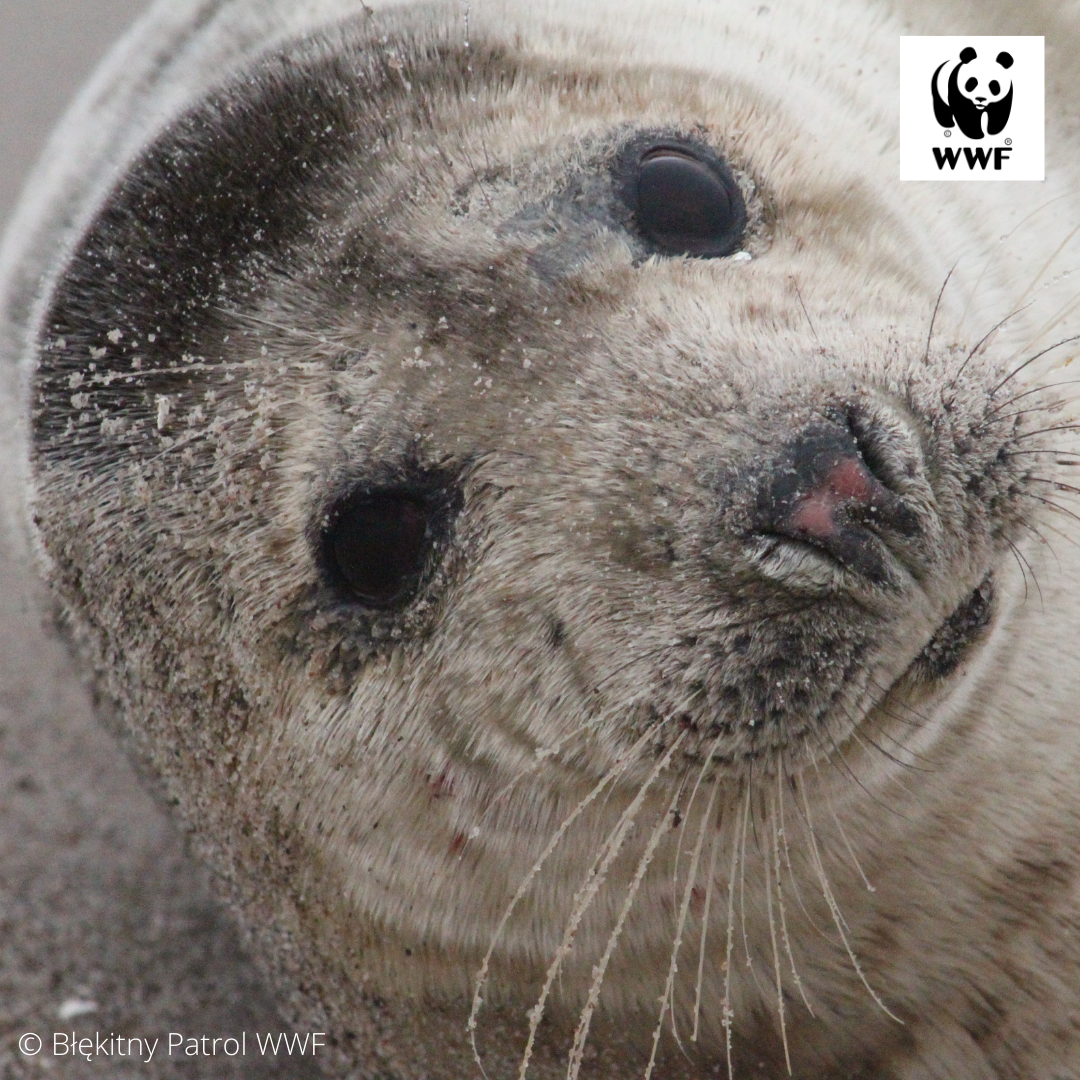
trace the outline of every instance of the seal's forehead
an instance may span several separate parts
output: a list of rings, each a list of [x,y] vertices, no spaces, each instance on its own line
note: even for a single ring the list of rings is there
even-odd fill
[[[387,31],[364,16],[272,52],[206,96],[164,131],[118,185],[83,239],[54,295],[45,326],[46,361],[39,368],[38,450],[61,455],[73,425],[110,455],[119,428],[163,430],[179,398],[193,393],[194,364],[229,395],[233,368],[248,362],[242,340],[254,322],[305,340],[306,362],[321,364],[320,339],[371,351],[363,336],[378,327],[382,355],[421,361],[424,342],[406,340],[415,329],[435,332],[443,321],[482,363],[522,345],[542,321],[542,338],[562,332],[546,325],[547,307],[588,302],[593,323],[638,300],[660,313],[673,304],[694,309],[684,322],[692,351],[716,356],[718,327],[736,336],[740,319],[762,324],[803,317],[794,294],[768,286],[767,277],[814,270],[789,260],[830,245],[840,252],[822,286],[842,295],[863,284],[867,265],[897,293],[911,286],[910,261],[892,257],[905,239],[869,187],[835,169],[813,167],[812,142],[772,99],[742,79],[694,68],[628,66],[607,56],[556,61],[546,55],[542,32],[535,42],[479,29],[463,42],[457,18],[415,12]],[[736,280],[720,258],[687,270],[682,259],[650,261],[619,183],[618,164],[627,145],[647,149],[647,139],[693,147],[723,163],[747,206],[746,255],[767,250],[774,221],[786,255]],[[853,244],[881,248],[875,258],[844,259]],[[571,360],[591,352],[567,348]]]

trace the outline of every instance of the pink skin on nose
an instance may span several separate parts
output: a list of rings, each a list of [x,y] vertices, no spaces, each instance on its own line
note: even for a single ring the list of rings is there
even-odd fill
[[[853,503],[865,506],[871,504],[876,486],[872,476],[858,459],[852,457],[838,459],[827,475],[823,483],[809,492],[799,500],[788,519],[791,527],[813,539],[824,541],[833,537],[840,531],[833,514],[839,505]]]

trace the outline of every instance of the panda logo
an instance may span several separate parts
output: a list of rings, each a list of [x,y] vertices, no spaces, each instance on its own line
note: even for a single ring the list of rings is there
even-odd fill
[[[942,128],[951,129],[956,123],[964,135],[972,139],[981,139],[986,135],[996,135],[1004,129],[1010,116],[1013,94],[1012,81],[1008,71],[1015,61],[1010,53],[1002,51],[992,60],[979,58],[975,48],[968,46],[961,51],[958,61],[945,61],[935,71],[931,81],[935,117]]]

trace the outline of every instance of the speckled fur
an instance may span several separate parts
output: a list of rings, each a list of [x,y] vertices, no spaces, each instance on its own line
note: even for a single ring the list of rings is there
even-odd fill
[[[154,8],[62,134],[6,250],[8,346],[28,363],[34,523],[43,561],[105,695],[116,701],[132,746],[188,820],[295,1014],[326,1023],[344,1076],[460,1079],[475,1070],[465,1026],[479,968],[506,907],[559,828],[605,777],[609,786],[571,824],[497,938],[476,1035],[489,1077],[516,1076],[528,1021],[584,881],[640,791],[633,827],[581,920],[548,1007],[529,1075],[562,1077],[593,976],[639,864],[645,872],[606,972],[581,1076],[644,1076],[676,939],[682,944],[654,1076],[726,1076],[726,994],[734,1076],[786,1076],[785,1040],[795,1076],[958,1079],[1080,1076],[1080,817],[1076,570],[1070,479],[1072,389],[1011,397],[1062,377],[1067,345],[1005,382],[1018,363],[1073,333],[1063,223],[1080,224],[1078,149],[1051,109],[1046,185],[900,185],[895,179],[895,13],[866,4],[484,4],[416,8],[241,1]],[[885,579],[872,585],[802,547],[763,544],[755,514],[793,434],[853,414],[869,418],[918,529],[884,553]],[[727,158],[748,201],[747,260],[650,259],[621,211],[610,163],[642,131],[701,140]],[[354,485],[442,484],[444,527],[416,601],[398,616],[343,603],[320,573],[317,537],[332,501]],[[1049,42],[1053,94],[1068,88],[1067,35],[1059,21]],[[962,29],[1025,31],[989,5]],[[700,1030],[691,1041],[703,915]]]

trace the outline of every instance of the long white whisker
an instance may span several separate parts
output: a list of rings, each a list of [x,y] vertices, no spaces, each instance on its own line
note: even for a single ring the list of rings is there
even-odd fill
[[[1080,293],[1073,296],[1069,301],[1061,305],[1058,309],[1029,339],[1022,347],[1014,351],[1009,358],[1010,360],[1018,358],[1023,352],[1032,347],[1042,338],[1064,322],[1074,312],[1080,307]],[[1047,350],[1043,349],[1037,356],[1044,355]],[[1021,366],[1026,367],[1030,361]]]
[[[776,924],[773,912],[770,860],[767,856],[764,860],[766,906],[774,964],[774,971],[779,1021],[788,1075],[792,1075],[790,1052],[786,1029],[786,1018],[784,1004],[779,951],[776,930]]]
[[[781,755],[777,776],[777,811],[773,816],[773,850],[778,904],[782,937],[794,981],[803,1002],[811,1016],[815,1015],[806,995],[795,961],[786,922],[786,915],[783,899],[781,873],[780,844],[783,825],[782,805],[783,799],[783,760]]]
[[[567,1080],[577,1080],[590,1025],[608,965],[639,889],[661,838],[667,830],[679,797],[677,792],[667,810],[659,819],[651,832],[646,848],[639,861],[623,904],[600,961],[594,968],[586,1004],[582,1012],[570,1057]],[[649,1080],[654,1062],[651,1057],[644,1079]]]
[[[492,937],[476,978],[473,999],[467,1025],[473,1057],[482,1074],[486,1077],[476,1043],[477,1016],[482,1004],[482,994],[487,981],[491,959],[508,922],[517,906],[526,894],[536,876],[572,825],[595,799],[624,773],[636,759],[636,754],[655,734],[655,728],[643,734],[629,750],[577,805],[556,831],[539,857],[525,876],[507,907]]]
[[[701,773],[699,772],[698,778],[693,787],[685,811],[679,811],[677,806],[686,782],[686,776],[680,779],[677,791],[676,806],[676,813],[679,821],[688,821],[701,780]],[[677,907],[678,887],[678,871],[682,850],[682,843],[677,846],[672,871],[672,906],[673,910]]]
[[[876,888],[872,885],[864,871],[856,855],[853,847],[843,827],[830,795],[828,802],[830,812],[854,866],[862,879],[867,890],[872,893],[876,892]],[[815,762],[815,772],[818,772],[817,762]]]
[[[582,724],[563,735],[551,746],[537,751],[530,763],[523,767],[492,796],[484,810],[475,821],[474,835],[479,835],[479,831],[489,816],[505,800],[516,785],[523,779],[540,769],[549,758],[556,757],[561,753],[566,743],[581,734],[595,727],[597,722],[595,718]],[[631,762],[637,743],[617,765]],[[605,777],[600,783],[606,784],[609,780]],[[599,718],[603,719],[605,714],[601,713]]]
[[[519,1070],[519,1080],[524,1080],[535,1042],[536,1033],[552,986],[571,947],[581,920],[603,884],[612,863],[621,850],[627,836],[635,822],[635,817],[654,781],[668,765],[687,734],[684,730],[678,736],[650,773],[631,802],[623,812],[602,850],[602,857],[590,867],[585,880],[575,897],[563,938],[550,965],[537,1003],[529,1014],[529,1033]],[[654,737],[655,728],[648,733]]]
[[[733,833],[731,867],[728,888],[727,926],[724,972],[724,995],[722,1005],[722,1023],[725,1033],[726,1056],[728,1080],[733,1080],[733,1070],[731,1052],[731,1039],[734,1014],[731,1003],[731,982],[734,936],[734,902],[736,870],[741,865],[739,856],[740,836],[742,829],[742,817],[745,812],[744,804],[740,801]]]
[[[760,981],[750,953],[746,921],[745,882],[746,872],[746,845],[751,809],[751,793],[752,785],[748,780],[742,827],[742,834],[740,840],[740,916],[741,928],[747,967],[750,971],[763,997],[767,995]]]
[[[816,835],[804,786],[800,790],[807,823],[813,863],[827,904],[845,949],[856,973],[873,1000],[883,1012],[898,1023],[904,1024],[902,1020],[889,1010],[876,992],[869,983],[854,952],[845,929],[845,922],[841,914],[825,872],[818,845]]]
[[[779,806],[781,833],[785,855],[785,860],[793,887],[800,906],[808,921],[818,934],[827,939],[828,935],[824,931],[810,914],[803,900],[792,865],[785,822],[783,799],[781,799]],[[798,811],[798,804],[796,803],[796,810]]]
[[[695,993],[693,1024],[691,1042],[697,1042],[703,981],[703,974],[707,936],[714,885],[716,864],[718,855],[721,830],[718,824],[714,828],[714,833],[710,848],[709,867],[707,873],[706,890],[703,910]],[[722,780],[718,775],[714,782],[714,788],[718,788]]]
[[[663,996],[657,1026],[654,1033],[649,1065],[646,1071],[646,1079],[650,1076],[654,1065],[665,1014],[669,1006],[672,1005],[672,1033],[681,1050],[682,1045],[678,1035],[672,998],[675,978],[678,970],[677,962],[696,878],[705,835],[711,818],[718,785],[714,784],[711,789],[693,851],[687,880],[684,888]],[[719,736],[709,749],[695,784],[687,812],[712,761],[712,756],[720,741]]]
[[[977,294],[982,281],[990,266],[998,257],[996,252],[993,256],[989,256],[985,261],[954,330],[954,335],[959,335],[973,300]],[[1064,196],[1059,196],[1058,199],[1051,199],[1028,214],[1007,233],[1005,239],[1009,239],[1030,220]],[[1017,303],[1023,303],[1026,298],[1033,290],[1039,279],[1060,252],[1060,247],[1046,262],[1033,281]],[[1071,238],[1071,234],[1066,239],[1065,244]]]

